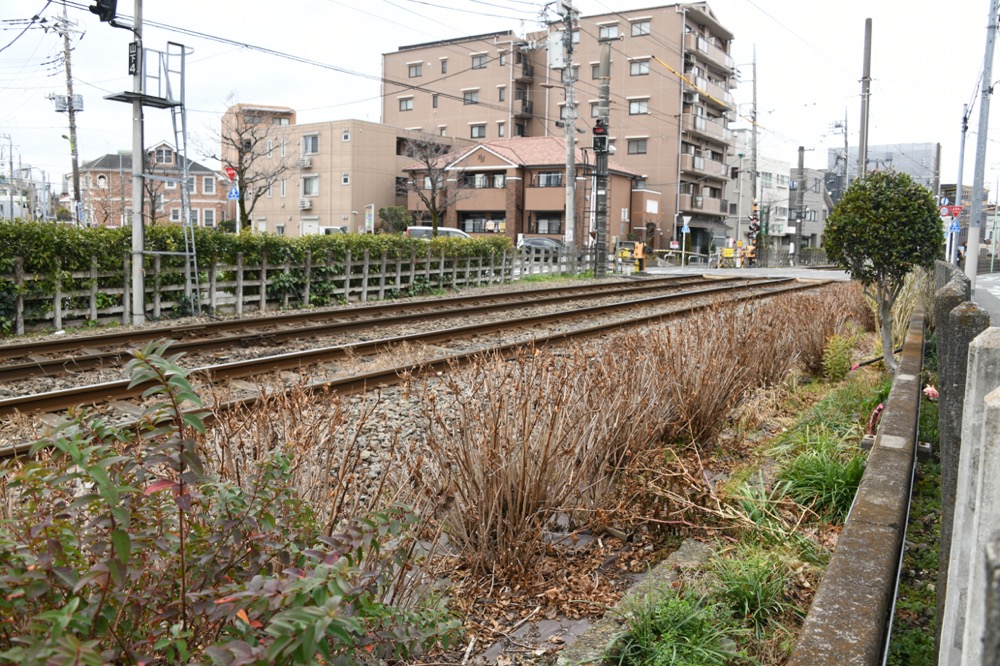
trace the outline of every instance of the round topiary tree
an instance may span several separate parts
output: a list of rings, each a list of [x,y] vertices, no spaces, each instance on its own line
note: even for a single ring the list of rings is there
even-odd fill
[[[877,306],[881,328],[881,344],[887,370],[894,376],[898,366],[893,356],[892,307],[903,285],[905,276],[915,267],[931,268],[935,259],[943,256],[943,228],[932,192],[928,188],[913,181],[908,174],[889,171],[875,171],[855,180],[848,188],[828,219],[824,234],[824,246],[828,258],[843,268],[863,285],[864,292]]]

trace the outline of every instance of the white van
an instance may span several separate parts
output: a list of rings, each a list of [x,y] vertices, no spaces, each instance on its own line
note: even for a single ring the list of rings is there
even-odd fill
[[[405,235],[411,238],[419,238],[429,240],[433,237],[433,226],[408,226]],[[470,235],[461,230],[442,226],[438,226],[437,231],[439,237],[447,237],[467,239],[472,239]]]

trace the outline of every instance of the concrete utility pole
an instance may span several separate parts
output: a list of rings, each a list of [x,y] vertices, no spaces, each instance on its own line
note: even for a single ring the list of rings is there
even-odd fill
[[[861,107],[861,114],[858,157],[858,176],[863,177],[867,171],[868,130],[870,98],[871,67],[872,18],[867,18],[865,24],[865,36],[862,84]]]
[[[13,150],[12,137],[9,135],[5,135],[8,140],[9,174],[8,188],[9,200],[9,218],[12,223],[14,219],[14,196],[13,192],[14,188],[13,157]]]
[[[961,129],[958,172],[955,198],[954,205],[963,206],[963,171],[966,139],[968,127],[968,106],[966,103],[963,107]],[[950,263],[955,263],[957,252],[957,235],[949,231],[946,244],[947,258]]]
[[[801,261],[802,226],[805,220],[805,208],[804,204],[805,188],[804,159],[805,148],[799,145],[798,152],[797,197],[798,223],[796,226],[794,256],[795,265],[800,267]]]
[[[133,125],[132,160],[132,291],[132,325],[143,325],[145,321],[144,258],[144,246],[145,242],[144,229],[143,176],[145,158],[143,140],[143,112],[142,97],[144,90],[143,72],[145,67],[142,40],[142,0],[134,0],[134,33],[137,64],[133,76],[133,90],[135,97],[132,102]],[[182,183],[180,187],[187,186]]]
[[[564,81],[566,98],[565,131],[566,158],[565,209],[564,241],[567,247],[574,246],[576,242],[576,213],[575,209],[576,191],[575,139],[577,113],[574,90],[576,78],[573,65],[573,35],[576,12],[572,5],[572,0],[563,0],[564,18],[564,26],[563,45],[565,56]]]
[[[72,180],[74,204],[72,215],[74,222],[78,227],[81,223],[80,217],[82,212],[79,164],[77,143],[76,124],[75,116],[76,112],[71,65],[71,54],[69,34],[69,24],[66,4],[64,0],[63,5],[63,19],[60,27],[60,31],[63,39],[67,94],[67,111],[69,126],[69,138],[72,162]]]
[[[754,45],[752,65],[752,99],[751,122],[751,166],[750,177],[752,210],[751,217],[760,225],[758,191],[757,186],[758,182],[757,119],[757,75],[756,50]],[[766,237],[761,228],[754,240],[756,259],[757,266],[763,266]]]
[[[605,129],[603,150],[598,150],[598,143],[595,139],[596,182],[595,186],[597,199],[596,212],[596,238],[595,249],[596,255],[595,278],[604,278],[607,272],[607,255],[608,171],[609,112],[611,43],[614,39],[600,40],[601,48],[599,67],[599,86],[598,121]]]
[[[965,272],[971,283],[971,292],[975,293],[979,251],[979,246],[986,161],[986,152],[988,136],[990,105],[993,87],[992,70],[998,15],[1000,11],[1000,0],[992,0],[988,19],[986,51],[984,60],[977,141],[977,148],[967,245]]]

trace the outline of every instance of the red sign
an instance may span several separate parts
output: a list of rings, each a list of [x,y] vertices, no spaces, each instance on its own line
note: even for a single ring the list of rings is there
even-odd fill
[[[237,174],[236,170],[231,166],[227,165],[224,169],[227,176],[230,180],[234,180]]]
[[[955,218],[959,217],[963,209],[962,206],[953,205],[949,206],[952,218]]]

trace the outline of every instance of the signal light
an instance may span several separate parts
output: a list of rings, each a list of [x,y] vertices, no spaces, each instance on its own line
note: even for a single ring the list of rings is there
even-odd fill
[[[97,0],[96,4],[90,6],[89,9],[92,13],[96,14],[102,22],[108,22],[116,18],[116,10],[117,0]]]

